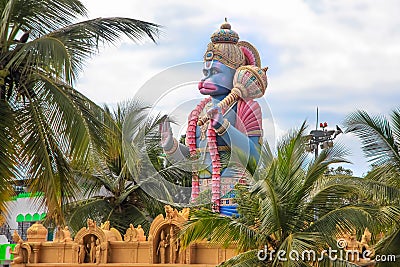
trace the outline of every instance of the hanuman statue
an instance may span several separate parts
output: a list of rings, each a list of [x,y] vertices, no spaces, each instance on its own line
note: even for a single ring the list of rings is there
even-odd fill
[[[262,69],[259,54],[255,47],[246,41],[240,41],[237,33],[231,29],[231,25],[225,20],[218,31],[212,34],[211,41],[208,45],[204,57],[203,77],[198,84],[198,89],[201,94],[209,96],[200,102],[189,115],[185,144],[178,143],[173,136],[169,120],[165,119],[161,125],[161,144],[166,154],[178,161],[188,157],[201,156],[203,162],[206,167],[200,172],[194,171],[192,177],[192,190],[191,197],[194,202],[201,191],[211,188],[211,199],[214,211],[219,212],[221,196],[230,191],[236,183],[244,182],[242,176],[232,169],[221,164],[221,159],[235,147],[248,157],[258,161],[262,138],[262,114],[260,106],[254,99],[263,95],[267,86],[266,68]]]

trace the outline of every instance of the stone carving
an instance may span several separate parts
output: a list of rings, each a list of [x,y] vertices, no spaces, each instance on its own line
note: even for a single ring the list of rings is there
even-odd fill
[[[96,242],[95,251],[95,260],[96,264],[99,264],[101,261],[101,254],[102,250],[101,245],[99,240],[97,238]]]
[[[161,215],[157,216],[153,221],[150,228],[148,240],[151,244],[150,257],[150,263],[161,263],[161,259],[167,263],[183,263],[190,262],[190,251],[181,249],[178,233],[188,219],[190,210],[189,208],[185,208],[178,212],[177,210],[166,204],[165,209],[166,216]],[[161,256],[165,251],[165,256],[161,257]]]
[[[10,252],[14,257],[13,264],[30,263],[31,248],[29,244],[24,242],[23,241],[17,232],[14,230],[13,236],[13,240],[16,244],[13,251],[10,247]]]
[[[180,241],[178,237],[179,227],[172,224],[170,225],[165,225],[160,232],[159,236],[155,239],[158,240],[156,253],[157,257],[157,263],[167,263],[171,264],[180,263],[185,263],[185,254],[180,245]]]
[[[177,232],[176,234],[177,229],[172,225],[171,224],[169,231],[169,239],[170,251],[170,255],[169,260],[170,258],[170,263],[177,263],[179,259],[178,257],[179,253],[179,247],[177,243],[178,241],[179,243],[177,236],[176,238]]]
[[[56,229],[55,235],[54,237],[54,241],[57,242],[61,242],[62,238],[63,240],[63,235],[61,226],[57,226]]]
[[[138,225],[137,229],[136,229],[138,237],[138,241],[146,241],[146,237],[144,233],[144,231],[141,225]]]
[[[85,261],[86,253],[86,249],[84,244],[83,241],[80,241],[78,247],[78,263],[84,263]]]
[[[359,250],[359,242],[357,240],[356,233],[355,229],[351,234],[348,235],[347,240],[347,245],[346,249],[348,250],[357,251]]]
[[[67,226],[66,225],[62,231],[63,235],[63,242],[70,242],[72,241],[71,234],[69,230],[69,227]]]
[[[187,251],[183,250],[180,244],[180,239],[177,239],[177,252],[179,259],[179,263],[183,264],[187,263],[187,256],[185,252]]]
[[[365,250],[369,250],[372,254],[375,254],[375,250],[370,245],[372,235],[368,229],[369,228],[366,228],[362,236],[362,238],[360,244],[360,251],[362,254]]]
[[[363,266],[370,266],[374,265],[374,261],[369,259],[374,257],[375,251],[370,245],[371,239],[371,234],[367,227],[365,229],[360,242],[357,240],[356,231],[354,228],[350,233],[346,233],[342,235],[341,240],[346,242],[338,242],[346,252],[349,257],[348,260],[355,263],[360,264]],[[366,250],[370,252],[365,254]],[[368,257],[363,259],[363,256]]]
[[[173,214],[178,215],[170,219],[161,214],[154,219],[150,227],[148,242],[141,226],[135,227],[131,224],[125,236],[125,241],[108,241],[105,232],[111,231],[110,223],[106,222],[97,226],[93,220],[88,220],[88,227],[83,227],[77,232],[73,241],[68,243],[62,241],[68,234],[63,235],[66,228],[58,227],[58,231],[62,234],[60,239],[52,242],[23,241],[15,231],[12,239],[16,242],[15,249],[9,249],[14,258],[11,266],[19,267],[28,266],[53,266],[57,265],[70,266],[87,266],[127,266],[153,266],[152,264],[161,262],[172,265],[178,265],[195,263],[201,265],[213,266],[235,255],[235,247],[227,249],[210,247],[207,243],[201,242],[184,250],[182,248],[178,233],[185,223],[185,218],[189,211],[185,210],[176,212],[168,207],[167,210],[171,210]],[[37,225],[31,230],[32,238],[37,238],[43,229]],[[368,241],[368,235],[366,234],[364,240]],[[135,230],[137,241],[133,242],[135,238]]]
[[[120,233],[117,229],[110,227],[110,223],[111,222],[107,221],[103,223],[102,223],[100,227],[100,228],[105,234],[107,238],[107,241],[122,241],[122,237]]]
[[[105,223],[101,223],[100,228],[104,230],[110,230],[110,222],[108,221],[103,222]]]
[[[138,241],[138,232],[131,223],[130,226],[126,231],[125,235],[124,236],[124,241],[127,242],[131,242]]]
[[[59,227],[58,225],[56,235],[54,240],[57,242],[71,242],[72,240],[70,231],[68,226],[65,226],[63,230],[60,225]]]
[[[38,222],[37,222],[27,229],[27,241],[30,242],[43,242],[47,241],[48,230],[41,224]]]
[[[89,254],[89,263],[94,263],[95,261],[96,245],[96,241],[97,241],[94,236],[91,236],[90,238],[90,242],[87,243],[87,251]]]
[[[169,243],[166,238],[165,235],[164,231],[161,231],[161,233],[160,238],[161,238],[159,242],[157,251],[157,255],[159,255],[159,262],[165,264],[166,262],[166,249],[169,245]]]
[[[90,229],[95,229],[97,227],[96,222],[89,218],[87,220],[87,227]]]
[[[83,227],[77,233],[74,240],[76,244],[78,244],[77,254],[73,254],[73,263],[106,263],[108,258],[108,238],[115,240],[117,239],[111,229],[115,229],[110,227],[110,230],[104,230],[109,228],[109,222],[107,222],[98,227],[97,226],[96,222],[89,218],[87,221],[87,227]],[[122,238],[118,232],[120,239],[122,242]]]
[[[171,205],[165,205],[166,220],[167,219],[171,219],[171,220],[177,217],[178,215],[178,211],[170,206]]]

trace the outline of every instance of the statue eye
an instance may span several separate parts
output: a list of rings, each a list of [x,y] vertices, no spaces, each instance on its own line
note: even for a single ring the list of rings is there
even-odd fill
[[[211,71],[211,74],[214,75],[219,73],[220,72],[216,69],[214,67]]]

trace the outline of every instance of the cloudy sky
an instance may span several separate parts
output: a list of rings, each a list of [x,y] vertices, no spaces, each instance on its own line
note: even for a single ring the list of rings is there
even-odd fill
[[[89,11],[89,18],[119,16],[128,17],[153,22],[164,26],[156,45],[148,41],[138,45],[123,39],[118,45],[101,49],[100,54],[87,62],[87,67],[75,85],[78,89],[99,104],[106,103],[110,105],[134,97],[144,84],[169,68],[183,63],[201,61],[210,36],[226,17],[242,40],[247,40],[258,48],[263,65],[268,67],[269,84],[263,101],[265,130],[269,138],[274,139],[307,120],[311,128],[315,127],[315,109],[319,107],[321,121],[326,121],[333,128],[336,124],[341,125],[348,114],[357,109],[362,109],[372,113],[388,114],[390,110],[399,106],[400,62],[400,2],[395,0],[376,1],[372,0],[343,0],[233,1],[153,1],[117,0],[111,1],[83,0]],[[201,97],[193,83],[179,88],[172,97],[161,96],[157,102],[158,110],[169,112],[173,109],[176,114],[179,110],[186,118],[186,106],[194,103]],[[361,175],[368,170],[368,165],[363,157],[358,140],[351,135],[343,135],[336,140],[344,144],[353,152],[349,159],[355,164],[346,166],[352,169],[356,175]],[[194,71],[190,79],[198,80]],[[185,99],[197,100],[188,103]],[[201,68],[197,77],[201,79]]]

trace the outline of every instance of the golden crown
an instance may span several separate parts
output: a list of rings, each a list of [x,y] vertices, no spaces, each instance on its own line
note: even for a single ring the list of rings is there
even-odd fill
[[[231,29],[231,25],[228,23],[226,18],[225,17],[225,21],[220,27],[220,29],[213,33],[210,39],[211,39],[212,43],[231,43],[235,44],[237,43],[239,39],[239,35],[234,31]]]
[[[204,61],[218,60],[225,65],[231,68],[236,69],[241,66],[248,65],[255,65],[260,67],[261,64],[259,55],[257,50],[250,43],[243,41],[239,41],[239,37],[238,33],[232,30],[230,25],[225,17],[225,22],[221,25],[219,29],[211,35],[211,42],[208,44],[207,49],[204,55]]]

